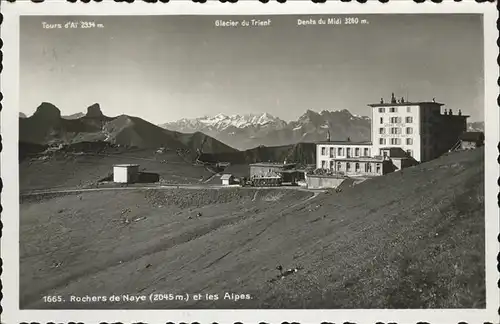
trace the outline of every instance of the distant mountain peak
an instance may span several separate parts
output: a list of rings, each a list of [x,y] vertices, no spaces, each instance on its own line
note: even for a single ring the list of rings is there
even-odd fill
[[[216,115],[215,114],[214,118],[219,119],[224,119],[228,118],[228,116],[222,113],[220,113]]]
[[[100,105],[97,103],[95,103],[87,108],[87,113],[85,116],[85,117],[92,118],[96,118],[103,117],[104,115],[101,110]]]
[[[307,122],[315,120],[322,117],[321,116],[318,112],[316,112],[310,109],[307,109],[305,113],[298,118],[298,121],[301,122]]]
[[[38,118],[40,118],[50,120],[57,120],[61,117],[61,113],[59,109],[54,105],[50,103],[46,102],[42,102],[37,108],[34,114],[33,113],[33,117]]]

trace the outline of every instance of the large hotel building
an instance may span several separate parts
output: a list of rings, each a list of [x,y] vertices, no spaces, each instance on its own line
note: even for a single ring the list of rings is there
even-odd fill
[[[317,168],[338,171],[347,174],[370,174],[377,175],[385,173],[383,165],[388,163],[381,161],[394,160],[394,171],[412,163],[403,160],[412,160],[416,163],[428,161],[438,157],[452,148],[457,143],[460,135],[467,130],[467,116],[462,115],[460,110],[457,115],[451,110],[442,109],[443,105],[434,101],[428,102],[407,102],[402,98],[397,100],[393,93],[391,101],[386,103],[381,99],[379,103],[367,105],[372,108],[371,127],[371,142],[329,141],[317,143]],[[390,172],[390,168],[384,167]]]

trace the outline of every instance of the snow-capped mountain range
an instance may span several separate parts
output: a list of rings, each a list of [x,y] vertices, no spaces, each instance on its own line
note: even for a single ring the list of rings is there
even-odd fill
[[[314,142],[326,139],[329,130],[331,140],[345,140],[349,137],[353,141],[370,140],[370,118],[363,116],[352,115],[349,111],[345,110],[329,111],[325,110],[319,113],[309,109],[295,121],[287,122],[268,113],[258,114],[230,115],[218,114],[214,116],[205,116],[193,119],[183,119],[173,122],[160,125],[161,127],[171,130],[186,133],[201,132],[213,137],[237,149],[244,150],[261,145],[270,146],[288,145],[300,142]]]
[[[218,114],[214,116],[205,116],[200,118],[190,119],[182,119],[175,122],[162,125],[165,128],[173,127],[181,131],[192,132],[201,129],[208,129],[218,131],[223,131],[229,128],[236,128],[241,129],[249,127],[263,127],[270,126],[274,127],[285,126],[286,122],[267,113],[257,114],[232,115]]]

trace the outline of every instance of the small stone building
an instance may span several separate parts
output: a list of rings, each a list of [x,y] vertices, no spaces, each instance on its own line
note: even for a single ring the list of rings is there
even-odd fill
[[[361,158],[353,158],[333,159],[329,171],[335,174],[345,175],[350,176],[380,176],[394,171],[394,167],[392,163],[389,159],[381,157],[363,157]]]
[[[285,163],[262,162],[250,164],[250,179],[258,178],[273,177],[277,176],[281,177],[283,183],[296,183],[298,176],[298,172],[296,169],[296,164],[292,163]]]
[[[233,175],[229,174],[223,174],[221,177],[222,185],[231,185],[235,183],[235,179]]]
[[[117,164],[113,166],[113,181],[116,183],[134,183],[138,181],[139,175],[139,165],[137,164]]]
[[[418,164],[418,163],[409,153],[404,151],[401,147],[386,147],[384,148],[380,148],[380,152],[384,159],[390,159],[394,167],[394,171],[398,171],[408,167],[414,166]]]

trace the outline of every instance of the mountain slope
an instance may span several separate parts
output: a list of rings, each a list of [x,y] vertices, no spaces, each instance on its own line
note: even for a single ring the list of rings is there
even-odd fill
[[[299,119],[288,123],[269,114],[255,115],[241,115],[228,116],[220,114],[213,117],[205,117],[194,119],[183,119],[176,122],[160,125],[167,129],[188,132],[203,132],[233,147],[244,150],[256,147],[260,145],[269,146],[277,146],[294,144],[302,142],[315,142],[326,139],[329,131],[331,140],[344,140],[349,137],[354,141],[370,140],[370,119],[366,117],[354,116],[348,110],[315,112],[308,109]]]
[[[88,308],[88,304],[44,304],[39,295],[95,295],[148,294],[168,291],[173,287],[182,287],[182,293],[204,291],[219,294],[219,300],[167,300],[154,303],[94,303],[93,308],[143,308],[294,309],[424,309],[485,308],[484,149],[452,153],[432,161],[394,173],[369,180],[338,193],[324,193],[307,201],[308,193],[292,190],[190,190],[186,189],[106,192],[97,192],[53,198],[47,197],[37,202],[22,201],[20,224],[20,263],[21,307],[50,308]],[[300,270],[276,282],[268,282],[278,274],[277,264],[286,269],[301,266]],[[126,227],[109,220],[123,217],[123,210],[129,210],[129,217],[143,219]],[[224,292],[250,294],[251,299],[223,299]],[[54,269],[52,262],[62,262],[62,269]],[[188,219],[199,212],[203,215],[198,219]]]
[[[164,147],[170,149],[180,149],[195,152],[198,147],[199,135],[185,135],[163,129],[140,118],[124,115],[116,117],[107,117],[102,112],[98,103],[88,107],[86,114],[82,117],[74,119],[66,119],[61,117],[60,109],[49,103],[42,103],[30,118],[19,118],[19,138],[20,142],[43,145],[48,144],[67,144],[83,142],[105,141],[114,144],[144,148],[153,148]],[[209,143],[205,151],[214,153],[225,152],[235,152],[236,150],[209,137],[205,140]]]
[[[259,162],[274,162],[283,163],[286,159],[288,163],[310,164],[314,164],[316,156],[316,145],[313,143],[298,143],[293,145],[273,146],[261,146],[243,151],[236,152],[220,153],[215,154],[205,153],[200,156],[199,160],[207,162],[229,162],[233,164],[245,164]]]

